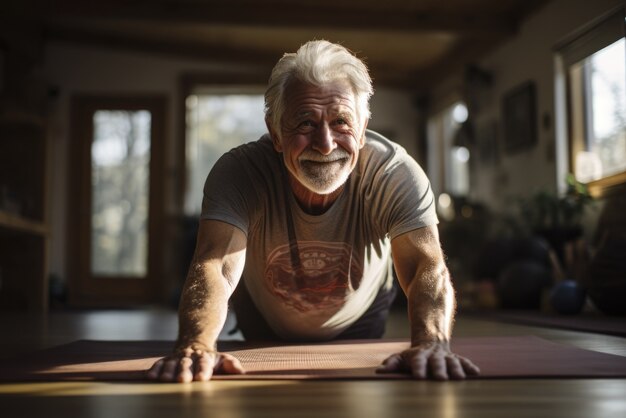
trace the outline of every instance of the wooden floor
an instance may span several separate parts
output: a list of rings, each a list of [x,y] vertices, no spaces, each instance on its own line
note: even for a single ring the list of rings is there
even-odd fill
[[[626,417],[626,379],[535,379],[529,380],[483,380],[456,382],[390,381],[242,381],[218,381],[185,385],[141,383],[98,383],[88,382],[0,384],[0,416],[5,417],[154,417],[218,417],[222,418],[263,417],[442,417],[446,418],[533,417],[574,417],[589,418]],[[0,353],[2,357],[85,338],[94,339],[174,339],[176,332],[176,317],[172,311],[118,311],[50,314],[47,318],[1,314],[0,319]],[[455,327],[455,336],[475,336],[536,335],[551,340],[593,350],[626,356],[626,339],[595,334],[513,325],[493,321],[464,318],[460,316]],[[390,322],[387,337],[406,337],[407,324],[403,314],[395,314]]]

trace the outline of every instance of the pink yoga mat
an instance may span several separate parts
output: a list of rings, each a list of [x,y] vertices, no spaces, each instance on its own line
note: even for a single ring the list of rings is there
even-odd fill
[[[408,347],[408,342],[401,340],[368,340],[364,341],[346,341],[321,344],[277,345],[267,345],[236,342],[225,342],[220,344],[220,350],[230,353],[239,358],[247,371],[246,375],[215,375],[214,380],[255,379],[408,379],[407,374],[377,374],[374,369],[389,355]],[[456,338],[453,342],[454,351],[471,359],[481,368],[481,378],[557,378],[626,377],[626,357],[595,352],[552,342],[533,336],[507,337]],[[139,380],[144,379],[144,373],[158,358],[168,354],[173,346],[173,342],[155,341],[93,341],[83,340],[34,353],[23,357],[0,362],[0,381]]]

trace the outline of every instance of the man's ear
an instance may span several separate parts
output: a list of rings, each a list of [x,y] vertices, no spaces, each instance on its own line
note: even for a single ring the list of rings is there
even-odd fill
[[[268,118],[265,118],[265,123],[273,143],[274,149],[278,152],[282,152],[282,147],[279,135],[275,131],[272,126]]]

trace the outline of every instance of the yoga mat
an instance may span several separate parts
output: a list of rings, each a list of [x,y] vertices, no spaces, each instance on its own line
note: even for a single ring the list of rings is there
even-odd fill
[[[626,318],[617,316],[613,317],[596,314],[563,315],[531,311],[498,311],[491,313],[477,313],[473,315],[481,319],[495,320],[503,322],[552,328],[580,331],[626,337]],[[474,314],[469,313],[468,318]]]
[[[406,340],[369,340],[365,341],[343,341],[321,344],[275,345],[252,344],[241,342],[222,342],[219,349],[238,357],[247,371],[247,375],[215,375],[214,380],[259,379],[409,379],[407,374],[375,374],[375,368],[389,355],[409,346]],[[600,353],[552,342],[533,336],[458,338],[453,341],[454,352],[472,359],[482,370],[480,378],[587,378],[626,377],[626,357]],[[173,342],[161,341],[98,341],[83,340],[29,354],[25,356],[0,362],[0,381],[124,381],[144,379],[144,372],[160,357],[168,354],[173,346]]]

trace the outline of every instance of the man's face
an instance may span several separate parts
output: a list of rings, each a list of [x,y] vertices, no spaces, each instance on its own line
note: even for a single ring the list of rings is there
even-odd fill
[[[273,132],[274,146],[278,152],[282,152],[285,164],[291,176],[310,191],[319,194],[330,194],[344,184],[357,162],[359,151],[364,143],[365,120],[360,121],[357,116],[357,105],[354,94],[348,83],[341,81],[318,87],[298,81],[293,81],[288,85],[285,95],[285,111],[282,118],[280,140]]]

